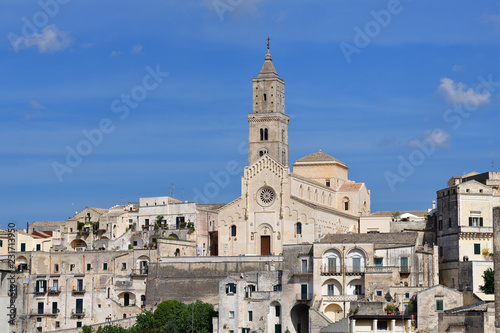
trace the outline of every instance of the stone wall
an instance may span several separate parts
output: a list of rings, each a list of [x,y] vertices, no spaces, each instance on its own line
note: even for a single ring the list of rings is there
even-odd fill
[[[190,303],[198,299],[215,305],[218,305],[219,281],[231,274],[236,274],[259,271],[280,270],[282,262],[282,256],[239,256],[237,257],[187,257],[165,258],[160,262],[150,264],[149,269],[148,281],[146,288],[146,305],[148,309],[153,308],[159,303],[164,300],[171,299],[175,299],[182,302]]]

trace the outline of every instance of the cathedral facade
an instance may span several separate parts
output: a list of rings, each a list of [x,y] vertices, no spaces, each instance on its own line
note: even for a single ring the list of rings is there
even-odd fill
[[[252,84],[253,112],[248,115],[249,128],[248,163],[241,181],[241,196],[220,209],[218,234],[219,254],[224,256],[245,255],[277,255],[282,253],[282,246],[288,244],[312,243],[325,234],[336,233],[357,233],[359,229],[359,216],[370,214],[370,192],[364,183],[356,183],[348,179],[348,168],[344,163],[321,151],[306,156],[296,161],[291,172],[289,165],[288,127],[289,118],[285,113],[285,81],[278,76],[268,49],[263,66]]]

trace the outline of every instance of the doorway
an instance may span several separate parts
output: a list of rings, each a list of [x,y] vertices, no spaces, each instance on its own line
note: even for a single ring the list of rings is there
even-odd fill
[[[261,255],[271,255],[270,246],[271,241],[270,240],[270,236],[261,236]]]

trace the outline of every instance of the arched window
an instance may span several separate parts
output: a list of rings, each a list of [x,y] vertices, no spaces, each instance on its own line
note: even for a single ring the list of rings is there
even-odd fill
[[[130,302],[130,297],[129,293],[125,293],[124,296],[124,306],[129,306]]]
[[[345,207],[343,207],[345,211],[348,211],[349,209],[349,201],[350,201],[348,197],[344,197],[343,200],[343,206]]]
[[[314,197],[314,201],[317,202],[318,202],[318,192],[319,191],[315,190]]]
[[[287,141],[285,139],[285,131],[286,130],[282,129],[282,142],[283,142]]]
[[[302,234],[302,226],[301,222],[297,222],[296,227],[296,234]]]
[[[311,192],[309,187],[308,186],[307,193],[307,200],[311,200]]]
[[[234,225],[232,225],[230,230],[231,232],[231,237],[236,237],[237,227]]]
[[[299,190],[299,197],[302,198],[303,198],[304,192],[303,194],[304,190],[303,192],[303,187],[304,186],[300,185]]]
[[[262,148],[261,150],[260,148],[259,155],[261,157],[266,154],[268,154],[268,150],[266,148]]]
[[[286,162],[286,153],[284,149],[282,152],[282,164],[285,164]]]
[[[261,128],[260,131],[260,140],[263,141],[267,141],[268,139],[268,129],[266,128]]]

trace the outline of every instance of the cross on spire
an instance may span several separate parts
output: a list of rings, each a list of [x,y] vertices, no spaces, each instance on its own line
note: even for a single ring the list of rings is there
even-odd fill
[[[270,43],[269,43],[271,39],[268,37],[267,40],[268,44],[267,42],[267,48],[269,51],[270,47]]]

